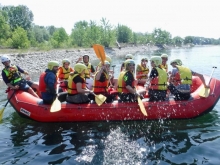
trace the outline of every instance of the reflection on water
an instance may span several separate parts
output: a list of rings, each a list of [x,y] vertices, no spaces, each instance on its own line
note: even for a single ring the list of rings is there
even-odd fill
[[[187,164],[219,164],[220,138],[220,103],[217,103],[213,111],[205,115],[195,119],[183,120],[166,120],[144,121],[108,122],[88,122],[66,123],[41,123],[22,118],[16,113],[10,105],[6,107],[3,120],[0,123],[0,164],[10,165],[13,164],[53,164],[100,165],[125,165],[129,164],[142,165],[148,164],[153,165],[160,164],[164,165],[174,164],[172,165]],[[168,53],[171,58],[178,55],[185,60],[190,59],[188,64],[193,67],[193,62],[197,57],[193,56],[195,50],[173,50]],[[211,73],[211,69],[209,61],[218,61],[220,57],[213,53],[209,50],[210,55],[206,60],[207,74]],[[4,105],[7,102],[6,95],[2,94],[0,97],[0,104]],[[0,92],[4,94],[5,86],[0,81]],[[219,69],[212,75],[220,79]],[[142,56],[137,54],[136,58],[137,62]],[[194,69],[197,70],[199,66],[195,65]],[[201,73],[204,71],[200,65]],[[120,64],[120,59],[115,62]],[[199,54],[202,51],[198,50]]]
[[[179,164],[184,163],[193,164],[202,164],[202,162],[207,162],[214,165],[218,162],[217,158],[217,154],[208,153],[207,150],[212,150],[217,153],[220,148],[218,144],[220,135],[218,128],[220,123],[219,119],[219,115],[216,110],[206,115],[196,119],[186,120],[171,120],[120,122],[100,122],[60,123],[40,123],[19,117],[17,113],[13,113],[8,121],[3,123],[1,127],[6,127],[7,131],[3,130],[11,137],[3,136],[4,142],[0,143],[4,157],[0,157],[0,162],[7,164],[24,164],[28,163],[35,164],[93,164],[119,164]],[[209,146],[210,142],[215,146]]]

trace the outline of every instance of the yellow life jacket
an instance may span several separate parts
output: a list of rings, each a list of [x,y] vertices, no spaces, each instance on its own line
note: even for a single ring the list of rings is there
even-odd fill
[[[126,73],[130,71],[121,71],[118,79],[118,92],[121,93],[129,93],[129,92],[126,87],[125,82],[123,78]],[[134,80],[132,83],[132,88],[134,88]]]
[[[178,68],[179,72],[175,75],[175,79],[176,83],[181,84],[192,84],[192,73],[190,69],[186,67],[180,66],[177,65],[176,67]]]
[[[85,78],[90,78],[91,68],[91,63],[89,63],[87,67],[87,70],[85,70]]]
[[[137,73],[137,75],[140,74],[148,74],[149,72],[149,68],[147,67],[143,67],[142,65],[138,64],[137,67],[141,70],[137,71],[136,75]],[[135,77],[138,79],[145,79],[148,77],[146,76],[139,76],[141,77],[137,76]]]
[[[8,79],[12,85],[21,80],[22,78],[19,72],[17,67],[14,65],[12,65],[8,68],[4,68],[3,70],[6,75]]]
[[[164,65],[162,64],[159,66],[167,72],[168,70],[168,65],[166,64]]]
[[[149,89],[156,90],[167,90],[167,81],[168,77],[166,72],[165,70],[158,67],[156,67],[157,73],[158,71],[158,76],[152,79],[150,83]]]

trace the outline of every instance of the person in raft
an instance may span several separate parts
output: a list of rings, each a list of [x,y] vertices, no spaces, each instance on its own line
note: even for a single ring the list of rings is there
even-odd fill
[[[48,68],[40,75],[39,82],[39,90],[40,90],[43,101],[46,104],[52,104],[55,99],[57,95],[57,78],[58,80],[57,75],[56,76],[59,66],[59,62],[57,61],[52,61],[48,62]]]
[[[109,73],[110,68],[110,64],[107,60],[106,62],[105,60],[104,65],[103,64],[100,68],[95,74],[94,78],[93,91],[96,94],[101,94],[107,97],[106,102],[109,103],[113,101],[115,99],[116,95],[111,94],[110,95],[108,91],[109,87],[110,76]],[[94,101],[95,99],[95,95],[93,99]]]
[[[141,60],[141,64],[138,64],[136,70],[136,79],[138,80],[138,84],[143,84],[143,85],[145,84],[148,77],[149,69],[147,65],[148,61],[148,59],[146,58],[142,58]]]
[[[166,54],[162,54],[161,56],[162,60],[162,64],[159,66],[166,71],[167,73],[168,71],[168,64],[167,63],[168,59],[168,55]]]
[[[178,101],[181,100],[187,100],[191,97],[190,94],[190,86],[192,83],[192,76],[198,76],[201,80],[205,88],[209,88],[210,87],[206,85],[205,80],[202,74],[197,73],[189,69],[188,67],[182,66],[182,61],[179,59],[175,59],[171,61],[170,64],[173,68],[169,79],[169,84],[168,88],[173,96],[174,94],[174,100]]]
[[[108,71],[110,79],[109,82],[112,87],[113,88],[115,88],[110,90],[116,90],[118,85],[117,86],[118,80],[117,78],[114,78],[114,69],[112,70],[111,71],[109,67],[109,71]],[[101,60],[96,68],[96,72],[100,70],[102,67],[102,63]],[[104,61],[108,61],[110,64],[111,66],[111,63],[112,59],[108,56],[106,54],[106,60]]]
[[[161,68],[162,61],[161,57],[157,56],[152,56],[150,60],[152,69],[150,73],[149,79],[147,81],[145,85],[146,88],[148,89],[149,101],[153,102],[154,101],[165,101],[166,97],[167,89],[167,84],[168,76],[165,70]]]
[[[70,67],[70,61],[67,59],[63,59],[62,61],[62,65],[63,66],[59,67],[57,74],[58,79],[59,77],[60,86],[63,87],[67,87],[68,82],[68,78],[71,73],[72,75],[74,71],[72,67]]]
[[[75,104],[82,103],[89,103],[91,99],[93,99],[94,94],[93,91],[89,90],[86,86],[85,75],[86,69],[87,71],[87,66],[81,63],[76,63],[74,67],[74,74],[69,76],[68,83],[68,88],[67,92],[68,92],[66,99],[67,102],[72,103],[77,103]]]
[[[118,91],[120,99],[120,101],[125,102],[133,102],[137,101],[137,96],[141,97],[140,96],[140,92],[136,90],[135,85],[136,87],[137,82],[134,77],[133,73],[135,68],[135,64],[134,60],[130,59],[129,59],[124,62],[125,68],[125,70],[121,72],[120,73],[118,80]]]
[[[133,55],[131,54],[127,54],[125,57],[125,61],[128,59],[133,59]],[[121,66],[121,70],[122,72],[125,68],[125,66],[124,61]]]
[[[93,81],[93,75],[95,72],[94,66],[88,61],[90,61],[89,56],[88,54],[84,54],[82,58],[81,56],[76,62],[77,63],[81,61],[82,59],[85,66],[86,65],[87,68],[85,72],[85,79],[87,87],[87,88],[91,90],[92,89]]]
[[[11,61],[9,57],[5,55],[1,56],[1,61],[4,66],[4,68],[1,75],[2,75],[3,80],[8,87],[15,90],[20,90],[25,91],[38,98],[40,97],[33,91],[32,87],[38,90],[38,84],[36,84],[31,81],[26,80],[23,78],[22,77],[20,73],[22,73],[26,75],[28,75],[28,72],[23,70],[19,66],[11,64]]]

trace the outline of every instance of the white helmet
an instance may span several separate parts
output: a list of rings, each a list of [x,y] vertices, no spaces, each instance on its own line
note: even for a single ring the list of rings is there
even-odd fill
[[[8,56],[4,55],[5,56],[1,56],[1,62],[3,63],[11,60],[10,59]]]

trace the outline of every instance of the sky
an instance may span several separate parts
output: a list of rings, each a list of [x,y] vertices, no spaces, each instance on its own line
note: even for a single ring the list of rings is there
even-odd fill
[[[160,28],[171,33],[172,37],[179,36],[183,38],[186,36],[196,36],[216,39],[220,38],[220,24],[219,20],[220,12],[220,4],[219,0],[61,0],[1,0],[0,3],[3,6],[11,5],[15,6],[20,5],[25,5],[34,13],[34,19],[33,23],[37,25],[46,26],[54,25],[56,27],[64,27],[66,31],[69,35],[76,22],[85,20],[86,21],[95,21],[99,25],[102,18],[106,18],[112,26],[117,26],[118,24],[128,26],[133,32],[151,33],[156,28]]]

